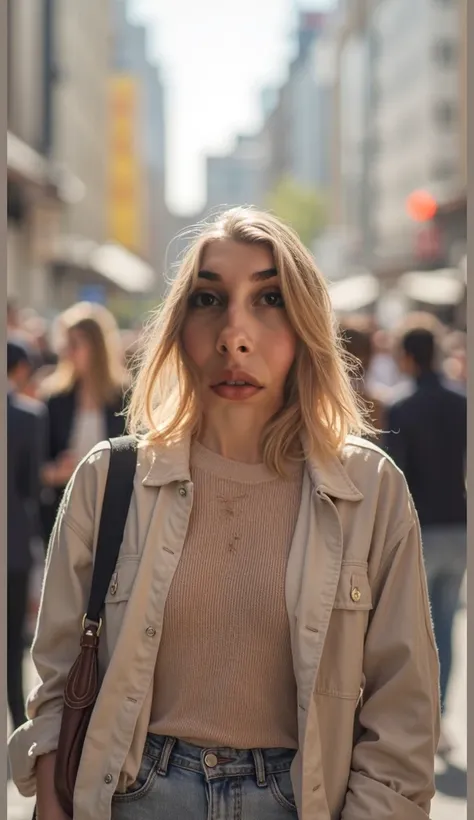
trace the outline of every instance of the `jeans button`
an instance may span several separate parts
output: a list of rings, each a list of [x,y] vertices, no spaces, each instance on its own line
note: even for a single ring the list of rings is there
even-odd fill
[[[205,765],[209,767],[209,768],[213,768],[217,766],[218,762],[218,760],[217,756],[213,753],[207,753],[204,758]]]

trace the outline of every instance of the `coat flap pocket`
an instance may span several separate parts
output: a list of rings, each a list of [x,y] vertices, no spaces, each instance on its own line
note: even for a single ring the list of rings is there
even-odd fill
[[[140,561],[137,556],[120,558],[111,579],[105,600],[106,604],[120,603],[129,599],[136,576]]]
[[[356,565],[343,565],[341,571],[340,577],[335,600],[334,609],[352,610],[359,611],[370,610],[373,608],[372,595],[366,567]]]

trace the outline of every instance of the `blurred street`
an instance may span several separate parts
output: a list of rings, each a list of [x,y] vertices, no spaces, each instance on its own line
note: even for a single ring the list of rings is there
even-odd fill
[[[449,698],[448,723],[450,735],[455,743],[455,749],[450,757],[447,765],[439,761],[437,769],[437,780],[438,792],[432,806],[431,820],[467,820],[466,783],[467,753],[467,731],[466,727],[467,711],[467,690],[466,645],[467,636],[466,611],[464,604],[457,615],[455,633],[455,657],[452,684]],[[8,783],[8,820],[31,820],[34,800],[21,798],[12,782]],[[25,662],[27,673],[26,680],[27,688],[34,684],[34,672],[28,657]]]
[[[73,0],[8,0],[7,266],[7,443],[8,447],[7,628],[9,731],[24,721],[24,700],[36,681],[29,654],[22,655],[35,630],[47,546],[65,490],[77,466],[98,442],[125,434],[128,401],[146,325],[163,304],[184,253],[197,230],[229,208],[249,207],[274,214],[299,236],[313,263],[311,276],[324,277],[351,383],[370,426],[357,429],[387,452],[405,475],[421,525],[434,630],[441,662],[441,703],[446,712],[446,759],[437,758],[437,789],[430,820],[466,820],[467,699],[465,590],[457,599],[466,564],[467,224],[466,0],[414,4],[405,0],[241,0],[235,10],[219,0],[160,2],[137,0],[83,3]],[[8,781],[8,820],[30,820],[35,800],[22,798]],[[263,233],[262,250],[273,247],[272,274],[294,276]],[[222,289],[221,304],[230,316],[230,294],[223,298],[225,276],[210,273]],[[285,284],[274,305],[292,316]],[[194,314],[198,301],[191,292],[182,316]],[[202,324],[190,349],[199,348],[206,330]],[[313,348],[293,322],[298,343]],[[254,309],[273,293],[248,302]],[[321,379],[306,380],[321,392]],[[280,351],[272,336],[268,349]]]

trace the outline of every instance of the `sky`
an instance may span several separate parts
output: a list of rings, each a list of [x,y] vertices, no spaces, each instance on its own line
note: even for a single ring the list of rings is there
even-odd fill
[[[166,90],[167,166],[167,203],[173,212],[189,215],[203,207],[205,195],[205,156],[210,153],[223,154],[232,148],[233,140],[238,133],[251,133],[261,125],[260,92],[266,87],[278,86],[284,81],[288,65],[294,53],[293,33],[297,7],[307,10],[324,10],[334,7],[334,0],[198,0],[129,0],[130,19],[147,25],[150,57],[160,65]]]

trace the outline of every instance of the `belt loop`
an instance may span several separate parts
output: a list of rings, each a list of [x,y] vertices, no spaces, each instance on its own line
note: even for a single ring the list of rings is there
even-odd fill
[[[267,786],[267,783],[265,767],[264,757],[261,749],[251,749],[254,759],[256,773],[257,783],[258,787],[263,787]]]
[[[166,737],[161,753],[158,765],[157,771],[161,776],[166,776],[168,770],[169,760],[173,749],[177,739],[170,737]]]

